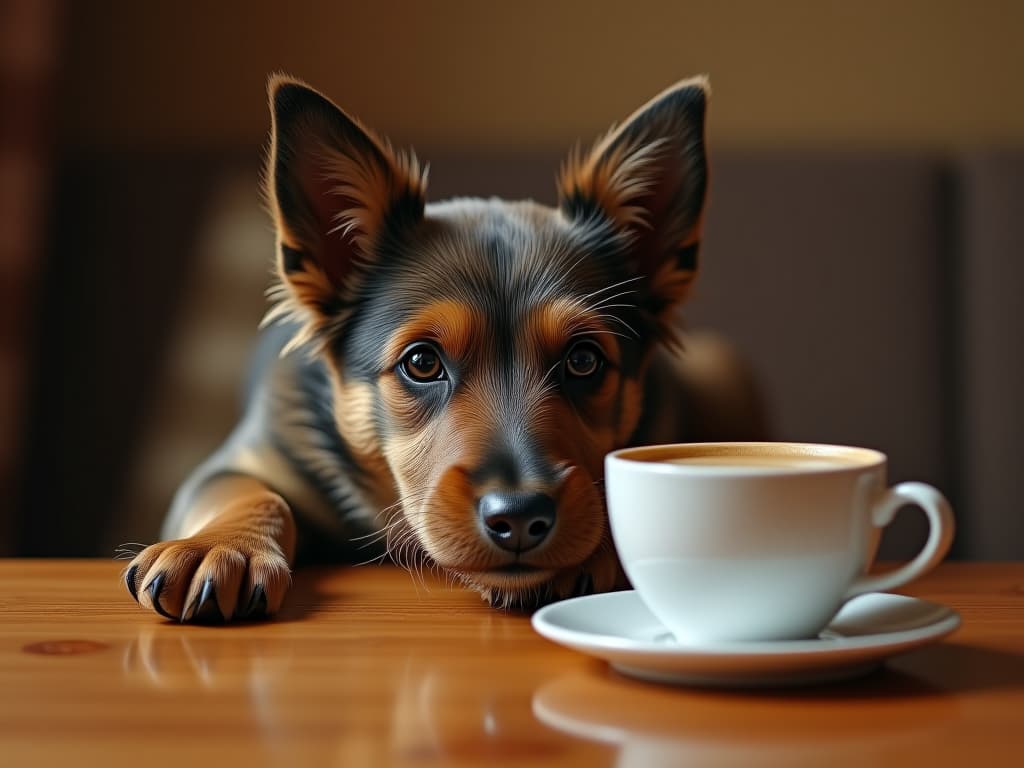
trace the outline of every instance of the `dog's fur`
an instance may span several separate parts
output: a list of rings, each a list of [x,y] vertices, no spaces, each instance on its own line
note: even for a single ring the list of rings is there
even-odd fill
[[[297,556],[335,553],[351,560],[387,555],[410,568],[435,565],[501,606],[529,607],[554,598],[621,587],[625,581],[612,547],[602,497],[603,456],[612,449],[635,443],[759,436],[757,406],[744,371],[720,344],[698,340],[682,345],[673,324],[674,309],[687,297],[696,274],[707,176],[703,134],[708,85],[702,77],[678,83],[651,101],[585,152],[574,152],[560,172],[557,209],[528,202],[470,199],[425,204],[426,176],[414,156],[395,151],[320,94],[294,79],[275,75],[268,84],[273,124],[265,191],[278,233],[276,298],[251,375],[244,418],[220,450],[196,470],[177,494],[163,531],[167,540],[140,551],[124,574],[131,595],[166,617],[184,621],[272,615],[282,603]]]

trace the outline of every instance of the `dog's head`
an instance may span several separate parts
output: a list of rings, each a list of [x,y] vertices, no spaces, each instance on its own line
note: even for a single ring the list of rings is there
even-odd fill
[[[290,314],[302,323],[294,344],[311,344],[334,374],[336,425],[361,464],[393,484],[401,501],[390,524],[392,550],[417,552],[502,605],[528,605],[585,589],[608,590],[622,577],[611,543],[602,497],[603,456],[629,442],[640,420],[643,378],[654,347],[670,333],[670,312],[686,295],[696,272],[706,173],[703,127],[708,90],[704,79],[685,81],[660,94],[586,152],[574,152],[561,171],[557,209],[528,202],[462,200],[426,205],[426,176],[413,156],[396,152],[317,92],[291,79],[276,77],[269,82],[273,129],[266,187],[278,234],[279,304],[272,314]]]

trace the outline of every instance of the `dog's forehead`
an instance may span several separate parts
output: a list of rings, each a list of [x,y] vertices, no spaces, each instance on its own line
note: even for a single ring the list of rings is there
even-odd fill
[[[573,230],[555,210],[532,202],[509,202],[497,199],[485,200],[463,199],[427,206],[427,236],[417,245],[418,267],[449,275],[448,286],[455,292],[486,290],[520,302],[560,290],[572,290],[574,282],[585,279],[585,270],[573,269],[579,249]]]

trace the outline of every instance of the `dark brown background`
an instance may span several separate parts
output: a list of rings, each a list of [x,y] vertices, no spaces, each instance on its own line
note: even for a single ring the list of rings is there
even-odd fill
[[[123,541],[151,541],[175,484],[233,422],[242,365],[260,313],[272,241],[255,189],[266,127],[264,75],[280,69],[302,76],[399,143],[412,143],[431,164],[431,195],[492,194],[552,199],[554,170],[572,142],[587,141],[673,80],[697,72],[710,72],[714,91],[710,119],[712,194],[701,283],[686,322],[725,333],[751,361],[760,378],[779,438],[852,442],[889,451],[892,479],[924,479],[946,489],[958,508],[960,557],[1024,558],[1024,519],[1014,493],[1022,462],[1014,441],[1024,432],[1022,326],[1017,307],[1024,239],[1024,101],[1021,97],[1023,5],[1009,2],[802,3],[324,3],[320,8],[254,3],[75,3],[6,0],[0,7],[5,46],[1,148],[5,318],[2,459],[6,503],[0,514],[0,553],[108,555]],[[921,530],[906,514],[887,551],[907,552]],[[29,160],[35,182],[16,171]]]

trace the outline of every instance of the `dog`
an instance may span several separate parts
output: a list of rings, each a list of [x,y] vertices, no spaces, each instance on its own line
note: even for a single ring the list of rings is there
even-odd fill
[[[413,154],[397,151],[314,89],[293,78],[275,74],[268,86],[272,125],[264,189],[276,229],[276,284],[248,382],[244,416],[224,444],[185,481],[172,502],[160,542],[140,550],[123,574],[128,591],[141,605],[177,622],[208,622],[269,617],[280,610],[295,563],[329,555],[353,562],[387,557],[409,568],[436,567],[500,607],[526,610],[552,600],[627,586],[610,537],[603,499],[603,458],[613,448],[648,443],[760,437],[762,420],[750,373],[724,343],[694,336],[683,343],[675,316],[697,277],[708,173],[704,135],[709,86],[704,76],[679,82],[650,101],[585,151],[575,149],[560,170],[557,207],[495,199],[459,199],[426,204],[427,173]]]

